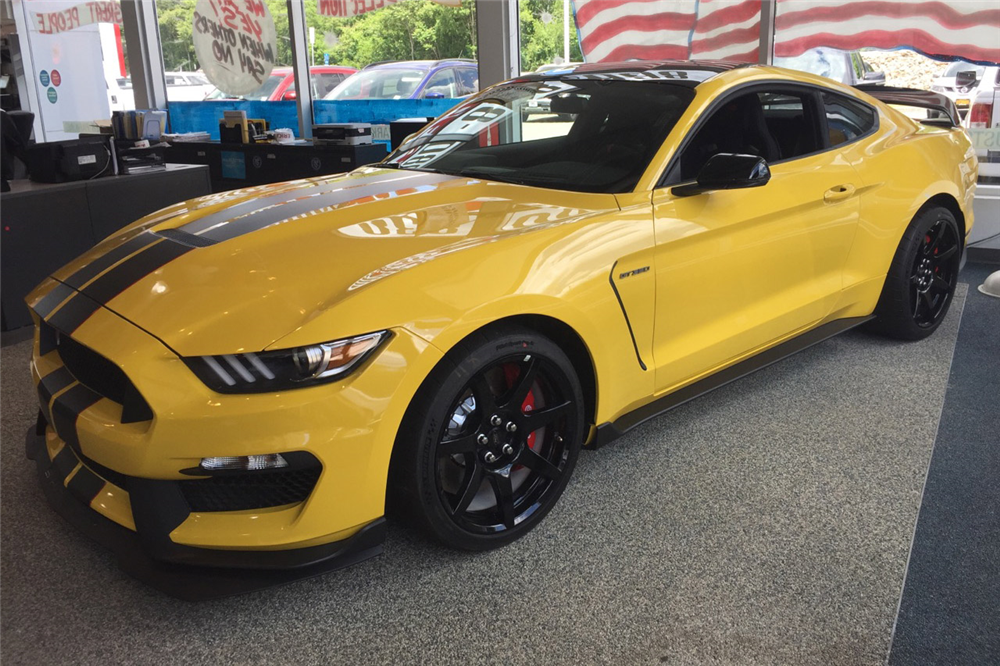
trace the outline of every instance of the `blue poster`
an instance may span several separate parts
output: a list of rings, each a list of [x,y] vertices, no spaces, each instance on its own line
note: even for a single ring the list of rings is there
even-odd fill
[[[244,153],[237,151],[221,151],[221,173],[224,178],[246,180],[246,166]]]

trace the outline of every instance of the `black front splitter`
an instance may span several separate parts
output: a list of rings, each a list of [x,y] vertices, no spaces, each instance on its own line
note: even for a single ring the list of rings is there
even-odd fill
[[[249,568],[240,568],[166,562],[152,556],[137,533],[119,525],[83,504],[63,484],[63,477],[49,459],[43,437],[32,427],[27,433],[26,450],[28,458],[35,461],[42,489],[49,503],[55,511],[85,535],[113,552],[122,571],[148,585],[172,597],[188,601],[201,601],[248,593],[322,574],[352,565],[382,553],[386,531],[385,519],[381,518],[368,524],[352,537],[335,543],[290,551],[228,551],[183,547],[186,561],[196,562],[201,555],[209,562],[236,553],[243,561],[256,556],[261,562],[251,562]],[[282,561],[287,561],[289,566],[281,568]]]

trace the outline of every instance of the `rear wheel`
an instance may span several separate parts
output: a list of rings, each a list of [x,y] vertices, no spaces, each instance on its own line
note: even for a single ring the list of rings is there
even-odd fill
[[[929,207],[919,212],[902,238],[889,270],[871,327],[875,331],[897,339],[917,340],[927,337],[938,327],[948,311],[957,283],[963,244],[960,229],[953,214],[945,208]]]
[[[509,543],[529,531],[547,514],[564,490],[582,445],[583,429],[582,392],[571,362],[551,340],[527,330],[510,328],[482,334],[460,344],[425,382],[409,410],[396,445],[390,479],[390,499],[395,513],[402,513],[433,536],[452,547],[482,551]]]

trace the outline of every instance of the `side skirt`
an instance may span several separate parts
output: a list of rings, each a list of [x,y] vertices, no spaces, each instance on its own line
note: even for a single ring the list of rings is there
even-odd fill
[[[875,316],[867,316],[834,320],[810,330],[696,382],[686,386],[622,416],[613,422],[607,422],[597,426],[596,434],[587,449],[597,449],[616,440],[630,430],[645,422],[711,391],[719,388],[843,332],[871,320]]]

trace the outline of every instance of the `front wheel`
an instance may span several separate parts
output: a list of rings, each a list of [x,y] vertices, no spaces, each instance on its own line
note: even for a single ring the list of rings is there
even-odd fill
[[[963,245],[963,239],[955,217],[949,210],[941,207],[929,207],[920,211],[915,217],[901,240],[891,265],[875,312],[876,318],[871,325],[872,329],[887,336],[907,340],[923,339],[934,332],[946,315],[956,289]]]
[[[457,346],[424,383],[409,410],[396,444],[390,478],[389,495],[394,513],[401,513],[448,546],[470,550],[485,550],[507,544],[528,532],[551,510],[565,488],[582,444],[584,423],[582,393],[573,365],[557,345],[546,337],[520,328],[508,328],[479,334]]]

